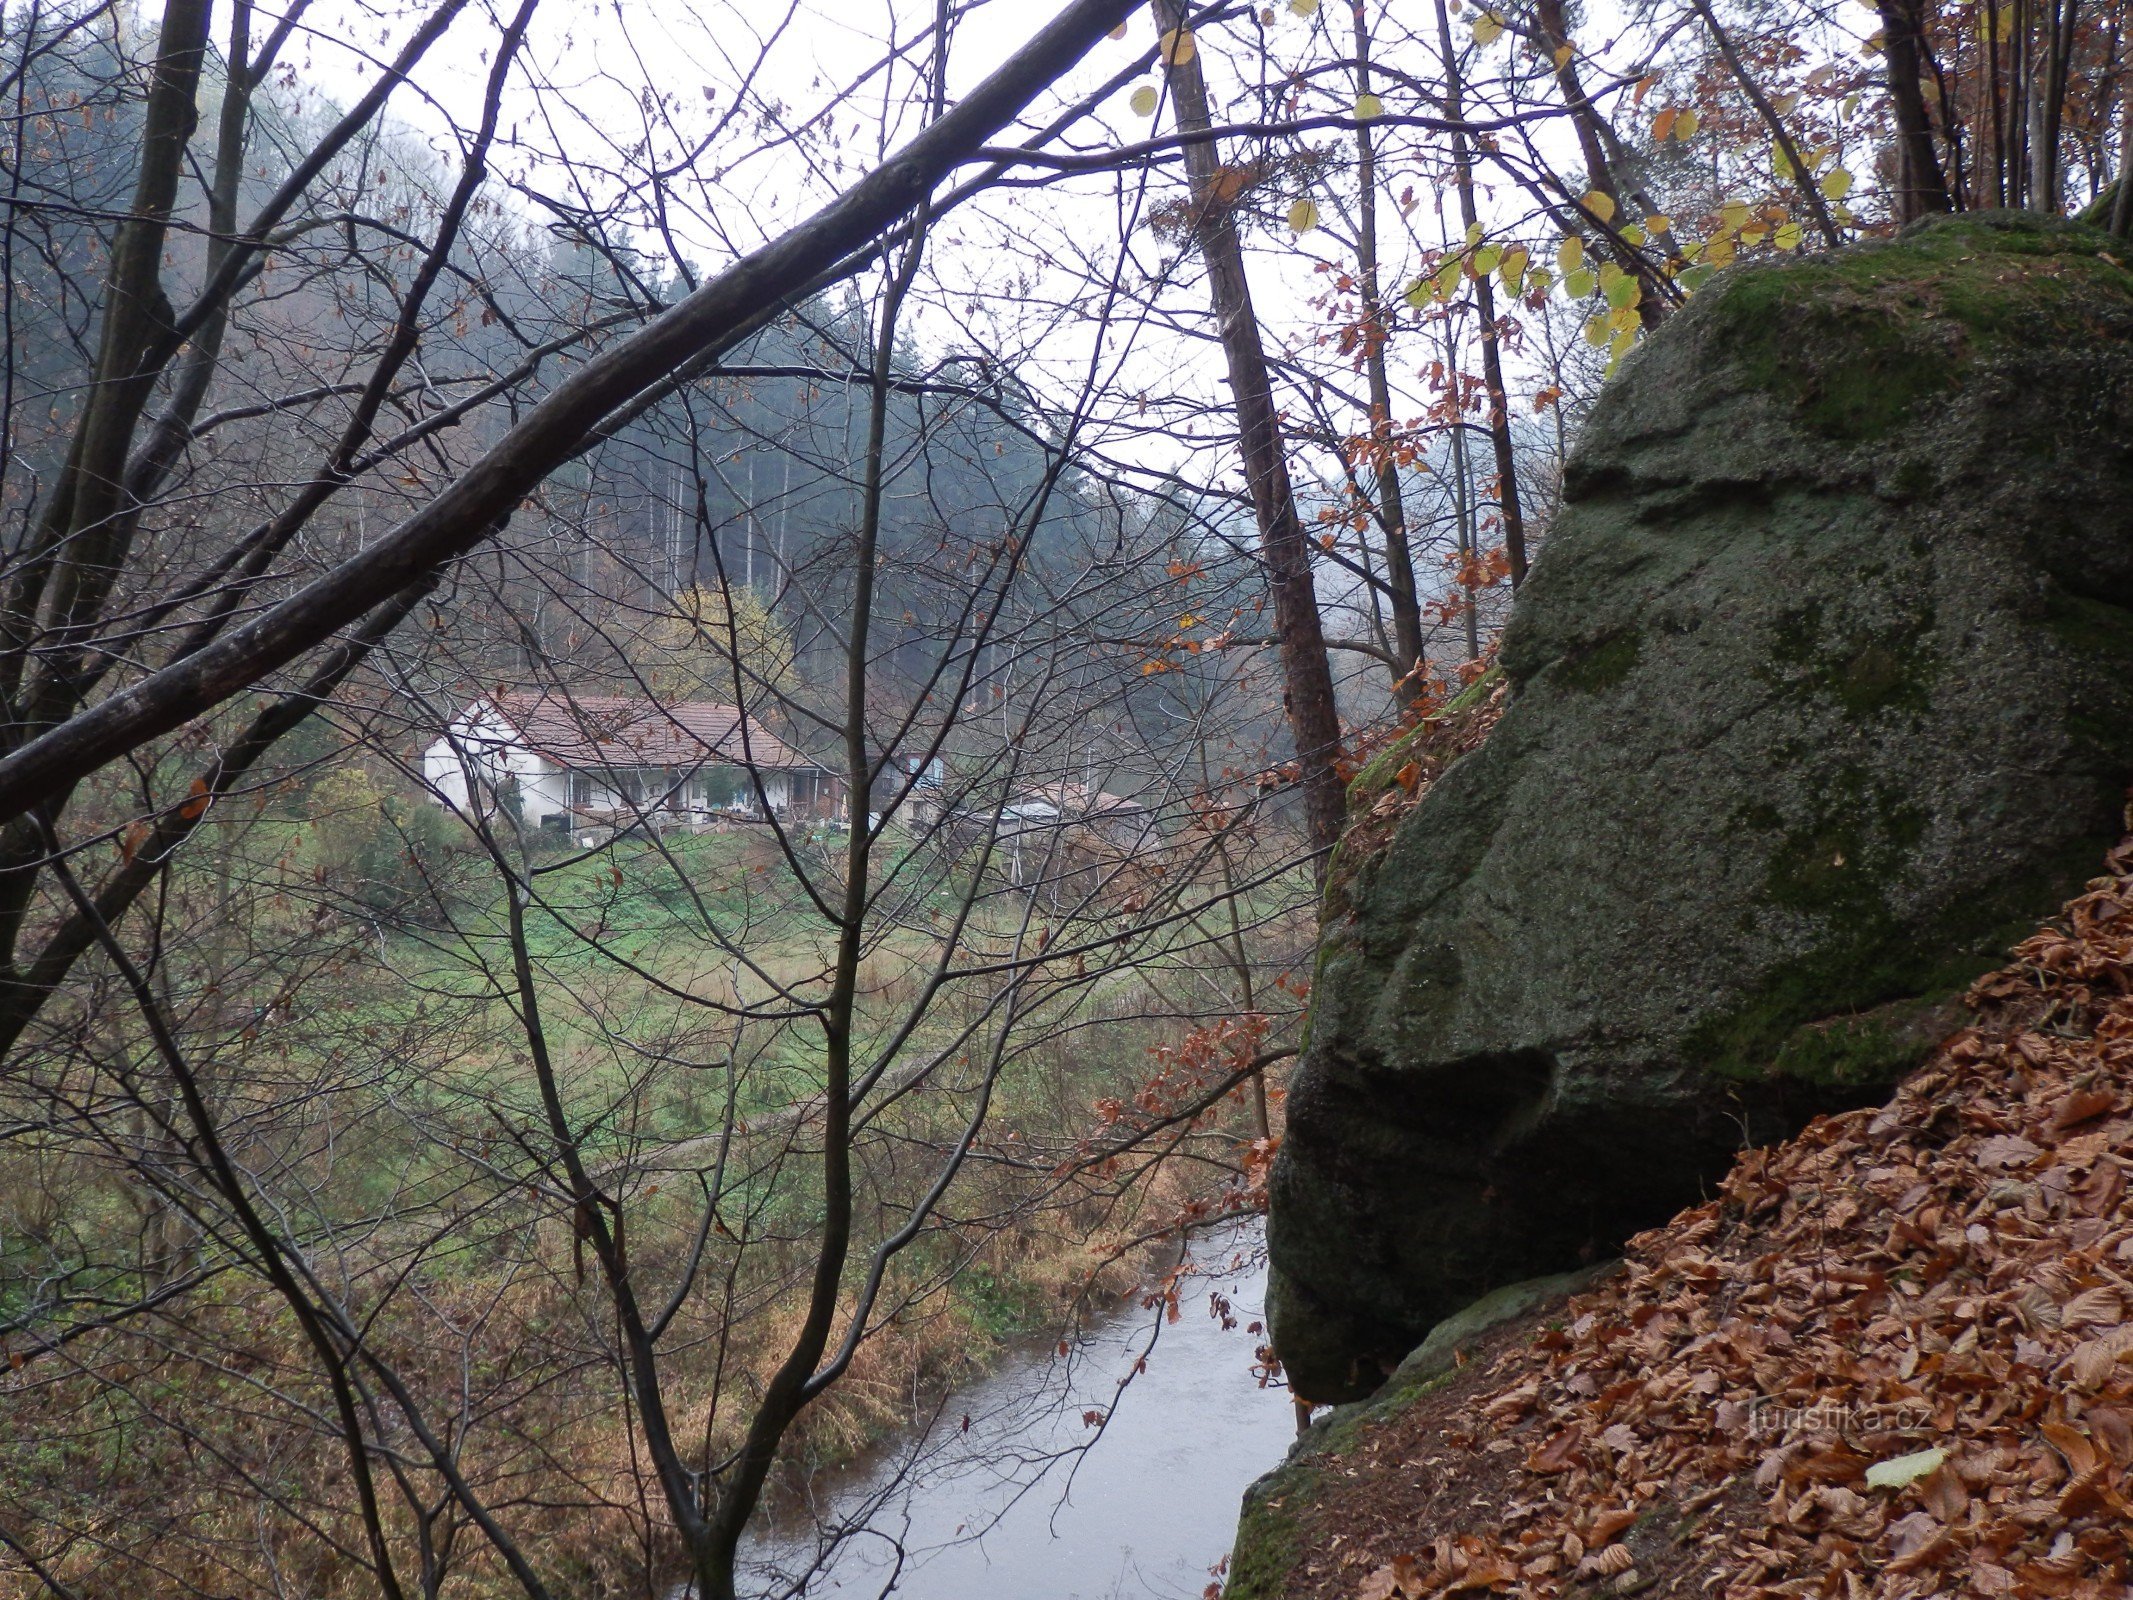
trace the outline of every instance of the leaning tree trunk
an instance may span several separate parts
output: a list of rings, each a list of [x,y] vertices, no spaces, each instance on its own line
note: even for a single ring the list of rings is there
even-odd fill
[[[1321,874],[1345,816],[1345,791],[1335,766],[1340,746],[1339,722],[1306,532],[1296,510],[1261,340],[1232,211],[1222,192],[1220,157],[1213,140],[1201,138],[1186,147],[1195,235],[1207,267],[1213,304],[1230,377],[1244,463],[1272,591],[1288,717],[1298,757],[1309,835]],[[1180,130],[1203,133],[1212,125],[1197,49],[1166,48],[1168,79]],[[1152,0],[1157,26],[1168,40],[1182,38],[1186,9],[1181,0]]]

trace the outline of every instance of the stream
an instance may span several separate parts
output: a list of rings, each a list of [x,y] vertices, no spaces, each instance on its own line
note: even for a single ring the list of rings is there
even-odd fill
[[[1251,1367],[1262,1332],[1265,1267],[1257,1223],[1195,1243],[1196,1274],[1180,1283],[1178,1320],[1170,1323],[1132,1299],[1088,1329],[1064,1358],[1055,1346],[1019,1349],[995,1372],[947,1398],[933,1422],[816,1484],[813,1512],[791,1505],[763,1526],[745,1555],[744,1592],[779,1593],[819,1561],[818,1525],[850,1531],[820,1563],[804,1591],[810,1596],[876,1597],[893,1592],[929,1600],[1108,1600],[1123,1597],[1196,1600],[1230,1547],[1243,1488],[1278,1462],[1295,1435],[1291,1404],[1284,1388],[1262,1388]],[[1215,1313],[1212,1295],[1227,1302],[1230,1327]]]

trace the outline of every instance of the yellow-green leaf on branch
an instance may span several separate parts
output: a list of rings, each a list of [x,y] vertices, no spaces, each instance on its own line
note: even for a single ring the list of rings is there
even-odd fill
[[[1507,292],[1515,296],[1521,292],[1529,259],[1527,249],[1522,245],[1513,245],[1503,252],[1497,268],[1500,281]]]

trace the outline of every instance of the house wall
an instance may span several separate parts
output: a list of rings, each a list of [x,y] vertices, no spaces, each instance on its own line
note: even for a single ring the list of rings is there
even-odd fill
[[[448,738],[440,737],[425,749],[422,760],[422,771],[425,784],[442,804],[453,809],[464,809],[467,795],[467,776],[461,767],[459,755]]]
[[[530,769],[521,779],[524,796],[524,817],[528,824],[538,826],[550,815],[567,815],[570,808],[569,793],[569,773],[564,769],[536,755],[530,757]]]
[[[433,742],[423,753],[423,773],[425,781],[442,802],[455,809],[468,810],[471,796],[491,796],[515,779],[521,799],[522,813],[527,823],[537,825],[545,814],[566,812],[568,805],[568,775],[546,759],[518,744],[515,730],[486,703],[478,703],[453,720],[448,734]]]
[[[717,768],[691,773],[669,768],[646,767],[633,769],[638,781],[639,798],[634,802],[613,782],[611,774],[558,772],[555,776],[556,791],[567,805],[576,793],[575,809],[581,812],[616,812],[628,815],[641,808],[649,814],[682,816],[701,821],[737,808],[753,811],[760,809],[753,784],[744,778],[736,784],[713,787],[732,790],[732,800],[707,799],[700,780]],[[791,775],[778,769],[762,772],[762,788],[772,810],[783,812],[791,803]],[[681,790],[670,805],[667,796],[679,784]]]

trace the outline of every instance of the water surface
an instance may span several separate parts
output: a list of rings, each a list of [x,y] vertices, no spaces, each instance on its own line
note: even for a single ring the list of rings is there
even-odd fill
[[[852,1532],[813,1575],[806,1594],[852,1598],[897,1593],[927,1600],[1108,1600],[1112,1597],[1198,1597],[1229,1548],[1243,1487],[1277,1463],[1294,1435],[1293,1413],[1285,1389],[1262,1387],[1253,1370],[1255,1348],[1263,1343],[1264,1266],[1257,1226],[1199,1242],[1192,1253],[1204,1273],[1181,1283],[1176,1322],[1131,1302],[1088,1332],[1061,1358],[1056,1346],[1021,1352],[991,1376],[948,1398],[932,1425],[817,1486],[817,1515]],[[750,1550],[758,1591],[774,1593],[814,1564],[821,1546],[804,1515],[789,1507]]]

